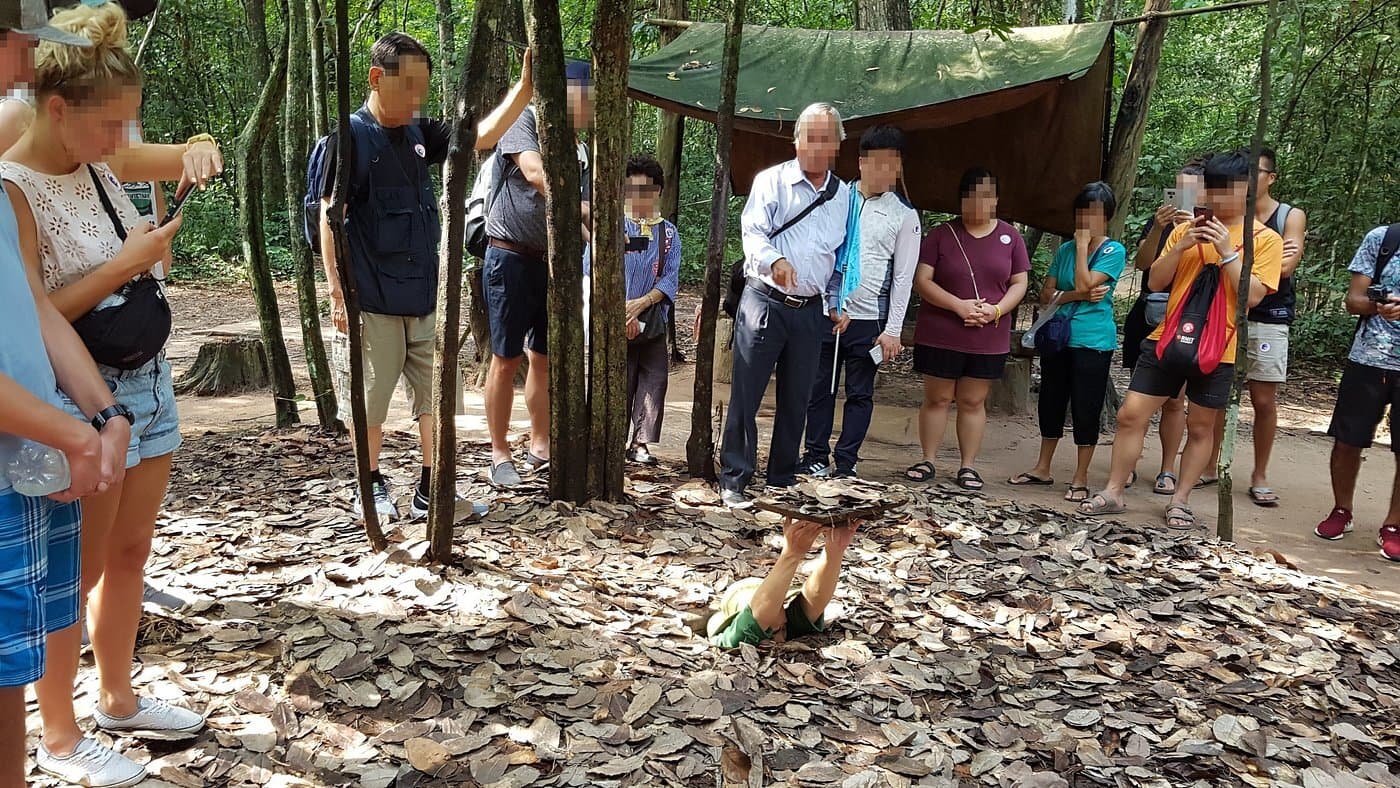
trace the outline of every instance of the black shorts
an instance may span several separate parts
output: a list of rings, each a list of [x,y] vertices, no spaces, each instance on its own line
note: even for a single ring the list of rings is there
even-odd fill
[[[1187,397],[1190,402],[1202,407],[1214,409],[1223,409],[1228,405],[1234,368],[1232,364],[1221,364],[1209,375],[1183,375],[1172,373],[1160,367],[1156,352],[1156,342],[1148,339],[1142,345],[1140,354],[1128,390],[1149,396],[1175,398],[1184,384]]]
[[[1003,374],[1008,354],[976,354],[921,345],[916,345],[913,352],[913,365],[915,370],[922,375],[949,380],[968,378],[987,380],[1000,380]]]
[[[540,355],[547,355],[548,323],[548,269],[545,261],[489,245],[482,270],[484,299],[486,304],[491,335],[491,352],[498,357],[512,359],[520,357],[525,347]]]
[[[1400,455],[1400,441],[1395,438],[1400,425],[1397,421],[1397,411],[1400,407],[1400,372],[1385,370],[1349,361],[1340,383],[1335,407],[1328,433],[1339,443],[1359,448],[1368,448],[1372,446],[1377,428],[1389,408],[1390,429],[1392,434],[1392,451]]]

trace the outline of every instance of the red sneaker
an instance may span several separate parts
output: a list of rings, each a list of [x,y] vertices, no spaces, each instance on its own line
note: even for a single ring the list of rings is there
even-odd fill
[[[1354,529],[1352,513],[1346,509],[1339,507],[1333,510],[1315,529],[1315,533],[1318,537],[1329,540],[1339,540]]]
[[[1400,562],[1400,525],[1392,524],[1386,524],[1381,527],[1378,540],[1382,556],[1390,560]]]

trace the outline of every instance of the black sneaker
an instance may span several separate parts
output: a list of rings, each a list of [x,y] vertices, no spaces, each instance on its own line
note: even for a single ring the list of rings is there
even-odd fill
[[[831,466],[825,460],[814,460],[804,463],[799,469],[799,473],[805,475],[820,478],[830,477],[832,470]]]
[[[837,466],[831,477],[834,478],[858,478],[856,471],[854,466],[846,467]]]
[[[749,509],[752,505],[752,501],[743,491],[723,489],[721,492],[721,504],[731,509]]]

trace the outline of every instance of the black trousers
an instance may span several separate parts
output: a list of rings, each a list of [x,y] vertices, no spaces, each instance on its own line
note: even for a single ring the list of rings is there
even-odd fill
[[[781,486],[794,484],[809,399],[816,376],[823,330],[829,332],[832,324],[823,310],[821,297],[810,298],[802,307],[792,307],[749,286],[743,290],[735,318],[731,395],[722,438],[720,484],[726,490],[742,490],[749,485],[756,470],[757,436],[756,416],[770,378],[777,373],[777,406],[770,446],[767,478],[768,484]]]
[[[853,469],[858,461],[859,450],[868,431],[873,411],[873,397],[877,368],[869,353],[881,332],[881,322],[877,320],[852,320],[845,332],[838,337],[829,333],[822,339],[820,361],[807,412],[805,446],[806,462],[827,462],[831,453],[830,440],[833,429],[836,396],[831,385],[838,341],[840,348],[839,361],[844,372],[845,398],[841,435],[835,450],[835,464],[840,469]]]
[[[1101,417],[1113,355],[1112,351],[1101,351],[1078,348],[1068,348],[1061,352],[1041,355],[1041,380],[1038,404],[1039,423],[1042,437],[1048,439],[1063,438],[1065,417],[1068,409],[1072,418],[1075,445],[1080,447],[1096,445],[1100,434]]]

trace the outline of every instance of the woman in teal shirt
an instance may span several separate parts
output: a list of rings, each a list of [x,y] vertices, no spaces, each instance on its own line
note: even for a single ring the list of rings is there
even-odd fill
[[[1041,304],[1048,305],[1058,297],[1059,310],[1071,312],[1068,346],[1061,351],[1041,355],[1041,380],[1038,409],[1042,440],[1038,461],[1033,469],[1010,480],[1013,485],[1053,485],[1049,468],[1063,431],[1067,409],[1072,415],[1074,438],[1078,450],[1076,471],[1064,499],[1075,502],[1088,499],[1088,471],[1100,433],[1100,417],[1106,394],[1113,353],[1117,346],[1117,331],[1111,293],[1125,266],[1126,250],[1122,244],[1107,237],[1107,227],[1116,209],[1116,199],[1107,183],[1097,182],[1085,186],[1074,200],[1076,228],[1074,239],[1059,246],[1041,290]]]

